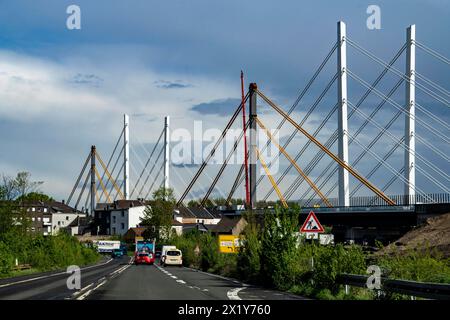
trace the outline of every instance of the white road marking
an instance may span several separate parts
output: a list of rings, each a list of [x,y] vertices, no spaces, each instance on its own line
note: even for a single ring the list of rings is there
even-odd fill
[[[13,285],[30,282],[33,281],[48,278],[60,275],[68,274],[65,272],[61,272],[59,273],[53,274],[45,276],[42,276],[34,278],[23,280],[6,284],[0,285],[0,288],[7,287]],[[92,266],[83,268],[80,270],[82,271],[90,269],[94,267],[97,267],[105,265],[112,261],[114,259],[111,259],[105,262],[105,263]]]
[[[91,284],[83,288],[77,292],[72,295],[72,297],[74,297],[79,294],[85,291],[86,291],[86,292],[76,298],[78,300],[83,300],[88,296],[94,291],[105,284],[107,282],[107,278],[105,276],[101,278],[96,282],[101,282],[95,287],[87,291],[86,290],[95,284],[96,283],[91,283]],[[112,278],[121,273],[127,269],[131,266],[131,258],[129,264],[126,265],[112,272],[108,275]]]
[[[231,300],[243,300],[239,297],[238,292],[246,288],[244,287],[240,287],[242,288],[235,288],[227,292],[227,297]]]
[[[184,284],[186,284],[186,282],[182,280],[176,280],[176,282]]]

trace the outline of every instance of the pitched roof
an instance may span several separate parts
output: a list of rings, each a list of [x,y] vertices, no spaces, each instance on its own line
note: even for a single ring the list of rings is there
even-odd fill
[[[183,217],[184,218],[210,219],[218,219],[222,217],[221,212],[215,209],[210,209],[202,207],[195,207],[191,208],[185,207],[177,207],[179,208],[175,209],[175,214]]]
[[[148,202],[141,200],[117,200],[112,203],[97,203],[96,207],[96,211],[101,211],[101,210],[105,211],[112,210],[123,210],[128,209],[134,207],[147,206]]]
[[[241,216],[233,216],[231,217],[227,216],[223,216],[219,223],[212,228],[210,232],[227,233],[232,231],[232,229],[244,218]]]
[[[142,233],[148,228],[146,227],[133,227],[135,228],[130,228],[127,232],[127,233],[131,231],[129,230],[133,231],[136,236],[142,236]]]

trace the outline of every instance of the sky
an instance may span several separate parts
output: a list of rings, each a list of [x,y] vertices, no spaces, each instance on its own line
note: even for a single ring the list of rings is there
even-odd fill
[[[287,111],[336,41],[336,22],[342,20],[347,24],[347,37],[385,61],[389,61],[405,42],[406,27],[416,24],[417,40],[447,57],[450,56],[450,3],[444,0],[330,1],[231,1],[72,0],[0,1],[0,173],[13,176],[20,171],[30,171],[34,179],[44,181],[41,190],[58,200],[67,199],[92,145],[96,145],[102,157],[107,160],[121,132],[124,113],[130,114],[131,182],[133,186],[163,127],[165,115],[171,116],[171,130],[184,129],[192,133],[196,121],[201,121],[203,128],[223,129],[240,100],[240,70],[244,70],[246,84],[256,81],[259,89]],[[417,173],[417,186],[425,192],[443,192],[450,184],[444,173],[449,173],[449,129],[423,114],[418,113],[417,133],[421,138],[416,147],[424,163],[417,162],[424,170]],[[299,123],[336,71],[335,53],[292,115]],[[450,77],[448,67],[423,51],[417,50],[417,71],[447,90]],[[348,52],[348,68],[369,83],[383,70],[381,66],[349,47]],[[337,101],[336,81],[303,126],[308,130],[314,131]],[[172,165],[170,183],[178,197],[199,167]],[[418,90],[417,101],[442,122],[450,122],[449,107]],[[370,123],[349,147],[351,162],[380,130]],[[218,170],[218,165],[208,166],[188,198],[202,196]],[[226,196],[236,176],[238,165],[228,168],[213,195]],[[70,30],[66,27],[67,7],[74,4],[81,8],[81,30]],[[368,5],[379,5],[381,12],[381,30],[369,30],[366,25]],[[258,112],[269,128],[275,128],[281,118],[259,100]],[[338,126],[335,112],[318,136],[319,141],[325,142]],[[349,77],[349,100],[355,105],[365,88]],[[383,127],[397,110],[387,104],[374,119]],[[394,173],[383,168],[369,180],[381,188]],[[384,136],[372,149],[381,157],[395,141]],[[297,135],[286,150],[294,156],[306,143],[305,137]],[[368,155],[355,166],[364,175],[376,164],[374,158]],[[372,93],[360,108],[369,115],[381,99]],[[402,114],[389,131],[393,138],[401,138],[404,128],[404,118]],[[404,152],[400,147],[388,161],[395,170],[402,168]],[[399,78],[390,72],[378,86],[386,94]],[[354,134],[364,120],[356,113],[349,121],[349,133]],[[305,168],[318,149],[310,146],[298,163]],[[317,178],[330,161],[325,156],[310,174],[312,179]],[[292,169],[279,187],[284,193],[298,175]],[[403,183],[399,179],[385,191],[391,194],[403,193]],[[403,84],[392,97],[399,104],[404,105],[405,90]],[[294,128],[285,124],[280,133],[280,142],[286,141]],[[263,198],[271,186],[265,178],[258,190],[258,198]],[[298,199],[308,188],[304,182],[291,198]],[[405,54],[394,65],[404,72]],[[336,173],[325,187],[327,191],[337,180]],[[283,158],[277,178],[288,163]],[[433,182],[422,173],[431,174],[438,183]],[[427,141],[434,145],[434,151],[426,146]],[[243,197],[241,186],[235,196]],[[352,177],[351,190],[358,184]],[[371,194],[362,187],[360,194]],[[241,128],[240,119],[233,127]],[[336,143],[330,150],[337,152]]]

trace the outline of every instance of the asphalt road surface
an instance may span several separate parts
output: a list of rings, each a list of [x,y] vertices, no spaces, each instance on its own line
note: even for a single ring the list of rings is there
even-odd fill
[[[172,266],[163,268],[158,263],[152,266],[144,265],[132,265],[121,274],[93,292],[87,299],[92,300],[140,300],[144,299],[157,300],[254,300],[269,299],[276,300],[280,299],[287,300],[305,298],[285,293],[246,285],[234,280],[203,272],[188,268]]]
[[[77,292],[77,289],[69,290],[67,286],[67,280],[70,275],[65,270],[43,273],[0,280],[0,300],[60,300],[72,298]],[[105,258],[97,265],[81,268],[81,288],[86,287],[108,276],[113,272],[127,266],[130,260],[127,256],[119,259],[113,259]]]
[[[183,267],[162,267],[158,264],[152,265],[131,265],[129,256],[123,258],[106,260],[97,265],[81,269],[81,289],[68,290],[66,281],[70,275],[63,271],[0,280],[0,299],[7,299],[20,300],[24,299],[41,300],[61,300],[66,299],[89,300],[280,300],[305,299],[298,296],[272,290],[247,285],[235,280]]]

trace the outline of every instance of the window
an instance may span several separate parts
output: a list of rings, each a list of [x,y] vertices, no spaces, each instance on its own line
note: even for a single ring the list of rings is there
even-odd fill
[[[34,211],[36,210],[33,206],[32,211],[32,212],[36,212]]]
[[[125,217],[125,212],[126,211],[122,210],[121,215],[123,217]]]
[[[41,221],[41,217],[37,217],[37,221]]]
[[[47,208],[44,208],[44,211],[45,213],[49,211],[48,210]]]
[[[113,223],[116,223],[116,216],[113,216]]]
[[[123,223],[121,223],[121,229],[124,230],[125,228],[125,224]]]
[[[116,233],[116,229],[114,226],[112,229],[112,234],[115,235]]]
[[[58,221],[58,226],[62,225],[61,224],[61,221]]]
[[[33,221],[35,221],[35,218],[33,217],[30,219]]]
[[[69,219],[69,216],[66,216],[66,221],[70,220]]]

